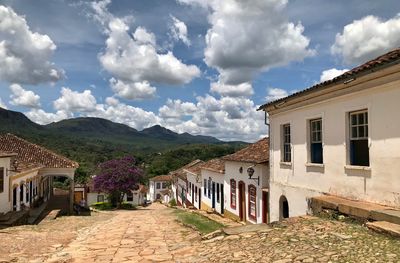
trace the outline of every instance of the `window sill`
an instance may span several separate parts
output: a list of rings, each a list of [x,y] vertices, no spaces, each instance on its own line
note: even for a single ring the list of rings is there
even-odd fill
[[[316,163],[306,163],[305,166],[308,167],[314,167],[323,168],[326,166],[324,164]]]
[[[371,171],[371,167],[367,166],[361,166],[349,165],[345,165],[345,169],[348,170],[352,170],[367,171]]]
[[[292,162],[280,162],[280,165],[285,166],[292,166]]]

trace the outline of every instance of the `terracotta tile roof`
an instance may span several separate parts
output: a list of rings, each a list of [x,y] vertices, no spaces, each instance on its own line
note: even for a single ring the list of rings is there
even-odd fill
[[[57,154],[45,148],[27,141],[14,135],[8,133],[6,134],[0,135],[0,151],[13,152],[17,153],[16,160],[23,165],[40,165],[47,168],[76,168],[79,166],[77,162],[72,161],[67,158]]]
[[[228,161],[246,162],[255,163],[264,163],[269,161],[269,139],[267,138],[263,138],[255,143],[248,146],[230,155],[225,156],[221,159]]]
[[[400,48],[391,51],[376,58],[354,68],[330,80],[320,83],[298,92],[294,93],[289,96],[276,100],[272,101],[260,106],[258,110],[261,110],[269,106],[271,106],[296,97],[299,97],[324,88],[327,86],[342,83],[348,80],[352,80],[362,74],[364,74],[371,70],[378,70],[384,66],[390,66],[391,64],[395,64],[400,63]]]
[[[219,158],[215,158],[215,159],[210,160],[201,165],[201,169],[209,170],[215,172],[222,174],[226,173],[225,172],[225,162],[223,159]]]
[[[193,161],[174,171],[170,172],[170,174],[173,178],[177,178],[178,177],[184,180],[187,180],[187,176],[185,171],[183,170],[186,170],[195,165],[204,161],[197,159]]]
[[[139,188],[140,193],[147,193],[148,189],[145,185],[140,185]]]
[[[204,163],[204,161],[199,160],[199,162],[198,162],[193,165],[189,167],[184,169],[184,171],[187,171],[191,173],[196,175],[200,175],[201,171],[201,165],[205,164]]]
[[[171,179],[171,175],[160,175],[158,176],[157,176],[150,178],[150,181],[170,181]]]

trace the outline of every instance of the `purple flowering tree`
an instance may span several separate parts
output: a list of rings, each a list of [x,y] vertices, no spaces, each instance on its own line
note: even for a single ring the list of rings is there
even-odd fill
[[[123,200],[124,194],[129,192],[130,190],[137,189],[138,185],[140,181],[143,177],[143,172],[140,168],[136,166],[136,162],[135,157],[128,156],[117,159],[110,160],[99,164],[98,170],[98,174],[94,178],[94,187],[95,191],[104,192],[108,194],[111,200],[112,206],[119,206]]]

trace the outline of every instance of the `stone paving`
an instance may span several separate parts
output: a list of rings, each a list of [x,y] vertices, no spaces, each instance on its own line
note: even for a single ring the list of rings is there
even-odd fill
[[[230,235],[220,234],[209,240],[202,240],[200,235],[192,229],[180,225],[176,220],[173,210],[159,204],[152,204],[150,207],[133,211],[115,211],[100,217],[95,217],[91,220],[95,219],[90,226],[80,228],[68,243],[57,240],[43,240],[44,244],[38,243],[38,247],[44,246],[42,250],[27,257],[27,251],[23,251],[13,258],[9,257],[0,262],[150,262],[273,262],[277,263],[294,262],[400,262],[400,240],[372,232],[365,227],[361,225],[312,217],[295,218],[288,221],[258,230]],[[65,226],[65,236],[70,235],[68,221],[77,219],[66,217],[65,221],[59,220],[58,236]],[[28,232],[22,244],[34,243],[37,237]],[[11,228],[9,236],[22,238],[21,233]],[[23,241],[16,239],[13,248],[22,247],[15,245]],[[5,252],[3,248],[0,258],[3,258]],[[4,245],[3,240],[0,232],[0,239]],[[49,232],[44,235],[49,236]]]

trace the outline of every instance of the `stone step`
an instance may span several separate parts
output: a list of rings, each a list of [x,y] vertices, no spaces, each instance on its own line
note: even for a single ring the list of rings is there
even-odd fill
[[[400,225],[398,224],[391,223],[386,221],[375,221],[373,222],[368,222],[367,225],[368,228],[381,233],[385,233],[391,235],[391,236],[400,237]]]
[[[270,226],[266,224],[250,224],[252,225],[239,226],[224,228],[223,227],[223,232],[227,235],[236,235],[245,233],[256,232],[266,232],[271,231],[271,226]]]
[[[311,201],[311,207],[314,213],[319,213],[323,209],[327,209],[339,211],[340,213],[359,218],[372,220],[379,221],[386,221],[394,223],[400,224],[400,210],[395,209],[377,204],[362,201],[350,200],[335,196],[324,195],[324,196],[313,197]]]

